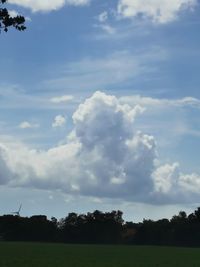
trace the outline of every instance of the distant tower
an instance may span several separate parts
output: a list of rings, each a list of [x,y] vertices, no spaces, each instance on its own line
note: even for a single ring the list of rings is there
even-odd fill
[[[20,217],[20,213],[22,206],[22,204],[21,204],[18,210],[19,211],[13,212],[12,213],[12,214]]]

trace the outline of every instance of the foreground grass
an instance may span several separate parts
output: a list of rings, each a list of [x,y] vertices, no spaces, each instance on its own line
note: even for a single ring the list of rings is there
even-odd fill
[[[121,246],[75,245],[53,244],[15,243],[0,243],[0,267],[168,267],[200,267],[200,249],[184,248],[150,247]]]

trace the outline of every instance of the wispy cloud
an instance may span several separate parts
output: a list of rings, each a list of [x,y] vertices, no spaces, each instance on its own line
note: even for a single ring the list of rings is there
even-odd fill
[[[50,91],[50,93],[48,90],[42,93],[40,91],[36,93],[32,94],[31,92],[27,92],[17,85],[8,84],[6,85],[1,85],[0,83],[0,110],[7,109],[33,109],[31,110],[38,109],[54,109],[61,110],[65,109],[65,110],[70,106],[77,105],[79,102],[79,98],[71,95],[65,95],[66,90],[64,90],[60,91],[61,96],[57,96],[56,97],[55,92]],[[68,102],[68,105],[65,104]]]
[[[50,102],[57,104],[65,102],[68,102],[74,99],[75,98],[71,95],[62,95],[64,96],[52,97],[50,100]]]
[[[160,108],[177,107],[187,107],[200,108],[200,99],[192,97],[186,97],[178,99],[166,99],[160,98],[145,97],[138,95],[131,95],[129,96],[125,96],[121,97],[121,101],[124,102],[128,103],[131,105],[135,105],[136,103],[142,105],[143,105],[146,107],[151,107],[156,109],[160,107]]]
[[[66,88],[66,84],[70,88],[81,90],[80,89],[94,90],[114,85],[118,86],[119,84],[132,79],[143,74],[151,73],[157,70],[155,63],[161,61],[166,60],[167,56],[166,52],[158,47],[150,49],[147,53],[147,51],[135,51],[135,54],[125,50],[123,51],[117,51],[107,56],[99,58],[92,58],[88,57],[76,62],[71,62],[64,66],[62,66],[55,76],[57,76],[57,78],[50,79],[44,83],[46,87],[60,88],[61,87]]]
[[[108,34],[112,34],[110,35],[116,34],[117,31],[115,30],[117,29],[107,23],[102,23],[100,24],[95,24],[94,27],[99,28],[106,32]]]

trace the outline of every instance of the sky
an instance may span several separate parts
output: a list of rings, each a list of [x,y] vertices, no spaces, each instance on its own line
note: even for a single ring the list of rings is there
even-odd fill
[[[125,220],[140,221],[146,219],[170,218],[182,209],[189,213],[200,205],[200,169],[199,158],[200,136],[200,100],[199,85],[200,53],[199,49],[200,37],[200,2],[195,0],[31,0],[10,0],[6,5],[11,15],[19,13],[25,15],[27,30],[23,33],[11,29],[8,33],[0,33],[0,208],[0,214],[8,214],[17,210],[22,202],[21,215],[46,214],[50,219],[52,215],[60,219],[73,211],[82,213],[98,209],[104,211],[123,210]]]

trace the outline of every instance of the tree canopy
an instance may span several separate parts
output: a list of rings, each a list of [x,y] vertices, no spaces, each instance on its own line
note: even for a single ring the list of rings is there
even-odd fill
[[[4,4],[8,1],[6,0],[0,0],[0,31],[2,30],[6,32],[7,32],[10,27],[13,27],[19,31],[24,31],[26,28],[25,24],[24,26],[25,20],[24,16],[19,15],[12,17],[9,12],[8,9],[3,7],[3,3]]]

